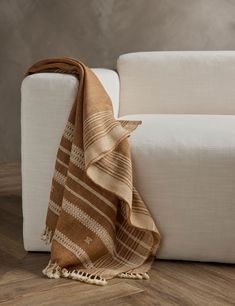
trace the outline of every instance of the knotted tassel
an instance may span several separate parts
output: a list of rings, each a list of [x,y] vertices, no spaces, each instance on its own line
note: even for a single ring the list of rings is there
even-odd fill
[[[50,244],[52,240],[53,236],[53,234],[52,230],[51,230],[47,227],[46,226],[41,235],[41,240],[45,242],[45,244]]]

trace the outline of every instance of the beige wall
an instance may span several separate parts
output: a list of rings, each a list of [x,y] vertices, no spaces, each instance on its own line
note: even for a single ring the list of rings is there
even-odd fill
[[[95,67],[115,67],[116,58],[123,53],[135,51],[162,50],[202,50],[235,49],[235,0],[230,0],[0,0],[0,162],[20,160],[20,86],[24,72],[29,65],[38,60],[46,57],[63,56],[70,56],[80,59],[90,66]]]

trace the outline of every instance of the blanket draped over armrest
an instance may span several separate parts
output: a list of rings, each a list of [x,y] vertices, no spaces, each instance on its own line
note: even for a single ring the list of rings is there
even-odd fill
[[[127,136],[142,122],[118,120],[114,118],[111,100],[100,82],[93,72],[81,62],[68,58],[45,59],[35,64],[28,70],[27,75],[44,72],[54,72],[71,74],[79,78],[79,86],[76,99],[72,107],[57,153],[46,220],[46,226],[41,238],[51,245],[51,255],[49,263],[42,273],[50,278],[65,277],[100,285],[106,284],[106,279],[116,277],[148,279],[147,273],[156,254],[160,239],[160,235],[150,213],[133,184],[131,154]]]

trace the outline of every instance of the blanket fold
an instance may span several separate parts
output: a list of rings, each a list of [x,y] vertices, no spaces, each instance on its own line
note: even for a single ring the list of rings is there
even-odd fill
[[[47,277],[52,278],[66,277],[98,285],[106,284],[106,280],[117,277],[148,279],[147,273],[156,254],[160,239],[160,235],[151,215],[138,192],[133,185],[131,153],[128,141],[128,137],[141,122],[118,120],[114,118],[111,100],[100,82],[93,72],[81,62],[68,58],[56,58],[41,61],[35,64],[28,70],[27,75],[44,72],[50,72],[65,73],[75,75],[79,80],[79,88],[60,142],[55,162],[55,169],[53,175],[45,229],[42,235],[42,239],[51,244],[51,254],[49,263],[43,272]]]

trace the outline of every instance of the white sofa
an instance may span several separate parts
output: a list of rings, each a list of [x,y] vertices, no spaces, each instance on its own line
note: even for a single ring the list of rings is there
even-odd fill
[[[129,138],[132,150],[135,183],[151,212],[162,235],[162,241],[157,258],[235,263],[235,51],[217,51],[215,52],[147,52],[122,55],[118,60],[117,67],[118,73],[107,69],[93,69],[105,87],[113,102],[115,116],[131,119],[140,119],[144,122]],[[80,82],[73,76],[53,73],[42,73],[26,77],[22,84],[22,169],[23,191],[24,243],[26,251],[48,251],[49,247],[40,241],[40,234],[44,224],[56,152],[65,123]]]

